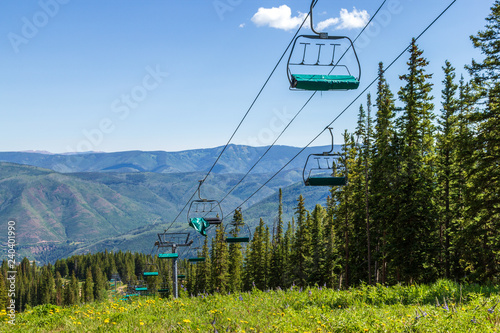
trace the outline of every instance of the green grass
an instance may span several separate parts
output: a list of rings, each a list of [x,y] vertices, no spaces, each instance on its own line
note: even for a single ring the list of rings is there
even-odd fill
[[[493,332],[500,331],[500,307],[495,307],[499,299],[499,287],[489,287],[474,285],[461,286],[450,281],[439,281],[431,285],[403,286],[363,286],[343,291],[322,288],[292,289],[264,292],[256,290],[248,293],[239,293],[228,295],[211,295],[193,298],[185,296],[177,300],[168,299],[135,297],[130,301],[113,301],[62,308],[52,305],[39,306],[17,315],[15,327],[0,324],[0,331],[19,332],[79,332],[83,331],[102,332],[132,332],[136,331],[157,332],[214,332],[214,327],[220,332]]]

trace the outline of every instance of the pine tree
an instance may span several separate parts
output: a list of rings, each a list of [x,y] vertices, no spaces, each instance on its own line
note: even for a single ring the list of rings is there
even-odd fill
[[[99,301],[101,301],[105,299],[106,293],[106,282],[107,278],[101,270],[102,269],[98,266],[94,267],[94,272],[93,276],[95,276],[94,283],[93,294],[94,300]],[[116,287],[117,282],[118,281],[114,281]]]
[[[454,83],[455,75],[455,70],[449,61],[446,61],[443,70],[445,74],[445,78],[443,82],[444,87],[442,91],[442,112],[438,121],[439,125],[439,133],[437,137],[436,149],[437,157],[438,193],[437,197],[438,201],[440,230],[439,234],[440,250],[439,258],[441,269],[440,275],[450,279],[450,268],[452,240],[450,239],[456,230],[452,225],[456,220],[461,218],[457,214],[459,211],[456,204],[458,199],[457,186],[458,174],[460,171],[457,164],[460,146],[456,145],[458,139],[458,103],[456,96],[458,86]]]
[[[275,288],[280,287],[284,287],[285,283],[285,279],[284,278],[286,273],[284,265],[285,261],[284,254],[285,248],[284,250],[283,219],[282,214],[283,214],[282,191],[280,187],[279,192],[279,196],[278,217],[276,229],[273,235],[273,238],[271,250],[270,275],[270,287]]]
[[[469,256],[473,259],[471,263],[476,271],[476,278],[483,281],[493,281],[500,270],[500,239],[498,231],[500,227],[500,170],[500,43],[500,0],[495,0],[491,8],[491,12],[486,19],[487,23],[484,30],[471,37],[474,47],[479,49],[484,56],[482,61],[473,60],[471,65],[467,67],[473,79],[472,84],[475,94],[475,110],[468,116],[474,130],[474,135],[471,141],[473,152],[468,161],[470,181],[467,192],[468,212],[470,224],[465,231],[475,236],[477,246]]]
[[[372,236],[376,245],[375,253],[375,281],[385,284],[387,279],[387,231],[389,227],[388,221],[394,221],[394,211],[391,194],[394,189],[394,178],[395,170],[393,149],[391,141],[394,135],[394,127],[393,123],[395,104],[394,97],[384,76],[383,63],[379,63],[378,72],[378,81],[377,88],[375,125],[372,150],[373,159],[372,164],[370,197],[371,203],[370,215],[373,221],[372,226],[373,233]]]
[[[87,270],[86,278],[84,283],[83,290],[83,299],[85,303],[93,302],[94,298],[94,284],[92,274],[90,267]]]
[[[305,207],[305,202],[303,197],[301,194],[298,199],[298,203],[295,209],[295,214],[297,217],[297,227],[293,241],[293,249],[291,263],[293,269],[292,274],[295,284],[302,286],[306,286],[312,267],[312,255],[311,232],[311,227],[309,226],[310,220],[308,216],[309,214]]]
[[[322,285],[326,283],[327,279],[325,272],[326,260],[326,241],[324,237],[324,223],[326,212],[324,208],[321,205],[317,204],[312,212],[310,216],[311,220],[311,236],[312,258],[312,267],[309,277],[309,285]]]
[[[228,290],[232,292],[240,291],[242,287],[242,278],[243,262],[242,245],[239,243],[231,243],[229,246],[229,259],[228,267],[229,273],[228,286]],[[233,237],[237,237],[239,230],[239,225],[243,224],[243,217],[241,211],[241,209],[237,209],[234,214],[233,218],[232,223],[237,226],[234,230]]]
[[[225,293],[228,291],[228,248],[225,242],[224,228],[223,224],[219,224],[216,229],[216,235],[212,242],[211,265],[211,281],[210,286],[214,292]]]
[[[195,289],[197,293],[203,293],[210,290],[211,263],[211,259],[209,254],[208,241],[206,237],[202,248],[202,252],[201,256],[205,258],[205,261],[197,264],[197,279],[196,277],[197,284]]]
[[[451,277],[463,279],[468,273],[466,271],[475,266],[477,241],[473,233],[465,232],[469,224],[473,225],[468,217],[468,204],[467,197],[470,169],[470,157],[474,155],[473,140],[473,134],[471,128],[470,116],[473,106],[473,96],[470,84],[465,82],[463,75],[459,81],[458,116],[458,132],[456,145],[461,148],[458,149],[457,164],[458,171],[455,178],[456,196],[454,200],[456,212],[456,218],[451,225],[450,233],[455,235],[455,241],[451,243],[450,250],[453,255],[450,259],[451,273]]]
[[[351,276],[353,268],[353,257],[354,263],[359,262],[356,256],[352,257],[352,252],[356,253],[356,245],[352,245],[355,226],[354,223],[355,214],[358,213],[358,203],[354,198],[354,189],[359,186],[359,174],[355,173],[356,169],[355,166],[356,162],[357,148],[353,137],[346,130],[343,135],[344,139],[344,143],[342,147],[341,157],[348,172],[348,181],[347,185],[336,188],[332,188],[332,202],[339,203],[328,207],[332,214],[333,230],[337,233],[333,238],[343,239],[341,251],[344,252],[339,264],[341,265],[343,271],[340,276],[339,287],[349,287],[351,283]],[[353,242],[357,242],[356,238]],[[359,229],[357,234],[359,236]]]
[[[400,99],[403,104],[403,113],[397,121],[401,138],[401,149],[398,166],[396,204],[398,211],[395,221],[392,246],[392,255],[398,271],[398,280],[403,280],[409,283],[416,281],[424,282],[433,280],[437,272],[431,268],[436,266],[434,261],[437,255],[437,235],[435,223],[435,210],[433,205],[434,185],[434,163],[435,157],[433,141],[433,108],[431,92],[433,86],[429,81],[432,76],[424,71],[429,62],[422,56],[423,52],[418,47],[413,38],[410,49],[410,58],[408,62],[408,73],[399,77],[406,83],[398,93]]]
[[[335,225],[334,217],[336,213],[338,202],[333,198],[327,197],[327,213],[325,219],[326,220],[324,233],[325,251],[325,265],[323,275],[326,283],[329,288],[335,287],[339,281],[338,277],[341,273],[342,266],[341,265],[341,255],[339,251],[340,243],[337,232],[335,229]]]
[[[7,305],[8,305],[9,299],[7,294],[7,290],[5,282],[4,276],[1,272],[0,274],[0,311],[3,310],[5,310]]]
[[[245,281],[244,285],[246,290],[250,290],[254,286],[263,291],[266,287],[265,257],[265,227],[263,219],[261,217],[259,224],[256,228],[246,254],[245,267]]]
[[[78,304],[79,302],[79,295],[80,293],[78,281],[76,278],[75,273],[73,270],[72,275],[70,281],[65,285],[64,292],[64,303],[65,305],[69,305]]]
[[[54,278],[52,272],[47,266],[43,266],[41,274],[41,279],[38,279],[39,286],[38,289],[38,304],[50,304],[53,299],[54,299],[53,295],[54,287]]]
[[[55,283],[55,299],[54,304],[59,305],[57,306],[62,306],[64,301],[64,296],[63,281],[60,272],[56,270]]]

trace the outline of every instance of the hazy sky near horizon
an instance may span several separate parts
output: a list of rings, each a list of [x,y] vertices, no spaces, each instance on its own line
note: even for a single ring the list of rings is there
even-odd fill
[[[141,1],[53,0],[27,1],[5,0],[0,3],[0,106],[2,113],[0,124],[0,151],[42,150],[57,153],[80,151],[164,150],[171,151],[220,146],[226,143],[285,49],[309,8],[310,0],[235,0]],[[292,124],[276,144],[302,147],[307,144],[376,77],[378,62],[390,63],[452,0],[388,0],[382,10],[355,45],[362,67],[361,87],[356,91],[318,93]],[[435,113],[440,113],[442,68],[448,58],[457,69],[457,76],[468,76],[463,66],[482,56],[472,45],[468,37],[483,29],[494,0],[458,1],[417,43],[430,63],[428,72],[433,73]],[[286,55],[231,143],[259,146],[269,145],[310,96],[310,92],[288,90]],[[331,35],[346,35],[353,39],[383,1],[319,0],[315,10],[315,25]],[[363,96],[334,123],[336,143],[340,143],[342,131],[354,131],[358,106],[367,99]],[[399,75],[405,73],[408,55],[404,56],[385,74],[395,95],[400,86]],[[329,145],[329,137],[325,133],[313,145]],[[368,91],[375,95],[375,85]],[[311,33],[307,26],[302,33]]]

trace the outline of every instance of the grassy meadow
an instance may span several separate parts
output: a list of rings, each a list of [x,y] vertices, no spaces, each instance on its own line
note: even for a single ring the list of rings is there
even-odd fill
[[[128,301],[120,301],[118,295],[109,301],[68,307],[49,305],[38,306],[16,315],[16,325],[7,324],[6,313],[0,313],[5,319],[0,326],[1,332],[195,332],[481,332],[500,332],[499,287],[488,287],[476,285],[462,285],[449,281],[441,280],[432,285],[390,286],[364,286],[340,291],[320,287],[303,289],[295,287],[286,290],[264,291],[255,290],[249,293],[202,295],[194,298],[184,294],[178,300],[155,297],[134,297]]]

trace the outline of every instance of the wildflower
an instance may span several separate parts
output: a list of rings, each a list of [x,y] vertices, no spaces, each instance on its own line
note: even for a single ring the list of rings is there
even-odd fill
[[[474,316],[471,320],[472,323],[475,324],[478,322],[476,320]]]
[[[184,319],[183,322],[185,323],[189,323],[192,322],[188,319]]]
[[[140,321],[140,323],[139,323],[141,326],[144,325],[144,322]]]
[[[241,301],[243,301],[243,298],[240,294],[239,299]]]

